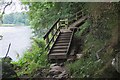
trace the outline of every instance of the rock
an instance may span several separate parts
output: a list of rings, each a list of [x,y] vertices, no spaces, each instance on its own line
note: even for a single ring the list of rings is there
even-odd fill
[[[54,66],[54,68],[53,66],[51,70],[57,70],[61,72],[65,71],[64,70],[61,66]]]
[[[63,78],[67,78],[67,74],[64,66],[64,63],[61,63],[57,64],[59,63],[55,63],[50,65],[50,69],[47,77],[50,78],[61,78],[59,79]]]
[[[81,58],[83,54],[76,54],[78,60],[79,59]]]
[[[73,62],[76,61],[72,58],[69,58],[68,60],[67,58],[67,62],[70,62],[68,63]]]
[[[47,78],[51,78],[50,74],[49,76],[48,74]]]
[[[67,78],[68,76],[66,72],[67,71],[63,71],[62,73],[58,75],[58,78]]]
[[[57,75],[62,73],[62,72],[58,70],[53,69],[49,71],[49,75]]]
[[[112,60],[112,65],[116,70],[119,74],[120,72],[120,61],[119,63],[120,59],[120,53],[118,53],[114,56],[116,57]]]
[[[64,65],[64,63],[60,63],[59,66],[63,67]]]
[[[58,65],[56,64],[58,63],[53,63],[55,64],[51,64],[50,67],[51,68]]]
[[[49,77],[55,77],[53,78],[57,77],[56,78],[65,71],[64,67],[61,66],[65,65],[61,63],[61,64],[54,66],[55,65],[50,65],[52,66],[50,70],[49,71]]]
[[[35,74],[33,77],[35,78],[42,77],[44,76],[40,73]]]
[[[54,75],[53,78],[57,78],[58,76],[59,75]]]

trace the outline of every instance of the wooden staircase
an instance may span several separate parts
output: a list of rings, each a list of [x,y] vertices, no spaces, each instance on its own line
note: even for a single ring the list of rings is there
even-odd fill
[[[45,37],[43,37],[45,41],[46,39],[46,48],[44,49],[48,50],[48,60],[51,60],[49,61],[54,60],[54,61],[61,60],[66,60],[68,58],[70,49],[71,47],[72,42],[74,35],[75,32],[79,25],[80,24],[83,22],[86,22],[84,21],[88,18],[84,16],[82,12],[81,14],[81,11],[77,12],[76,14],[69,18],[65,19],[58,19],[53,25],[50,29],[44,36]],[[72,21],[71,19],[72,17]],[[51,36],[52,34],[52,38]]]
[[[69,31],[65,32],[61,32],[57,40],[56,41],[55,45],[53,47],[49,53],[49,59],[51,60],[52,59],[56,60],[57,59],[67,59],[67,57],[71,43],[73,36],[73,32],[72,31]]]

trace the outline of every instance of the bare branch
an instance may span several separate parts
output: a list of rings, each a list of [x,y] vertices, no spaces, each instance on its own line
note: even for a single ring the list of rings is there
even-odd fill
[[[12,0],[9,2],[5,2],[7,3],[4,7],[2,12],[0,16],[0,22],[3,23],[2,18],[5,13],[5,9],[12,4]]]
[[[11,1],[7,3],[3,9],[2,16],[5,12],[5,9],[10,5],[12,4],[12,0]]]

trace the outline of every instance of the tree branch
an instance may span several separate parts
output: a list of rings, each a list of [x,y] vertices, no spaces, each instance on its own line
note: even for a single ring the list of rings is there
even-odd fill
[[[5,10],[8,6],[12,4],[12,0],[11,1],[7,3],[4,7],[0,17],[1,19],[1,23],[3,23],[2,18],[5,12]]]
[[[11,1],[7,3],[3,9],[2,16],[5,12],[5,9],[8,8],[6,7],[12,4],[12,0]]]

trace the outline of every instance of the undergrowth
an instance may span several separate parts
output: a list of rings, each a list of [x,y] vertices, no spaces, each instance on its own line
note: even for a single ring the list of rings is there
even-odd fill
[[[19,77],[20,76],[25,75],[29,76],[29,77],[34,75],[34,73],[37,69],[44,68],[48,67],[49,63],[48,65],[47,58],[47,53],[44,48],[45,46],[45,44],[43,40],[35,39],[33,39],[34,41],[32,46],[30,50],[27,50],[24,54],[24,55],[20,60],[16,62],[12,62],[15,66],[16,64],[16,71]]]
[[[96,61],[89,57],[90,58],[83,59],[85,58],[82,58],[79,60],[73,63],[68,64],[67,66],[69,70],[68,70],[71,76],[77,78],[86,78],[93,77],[93,76],[95,72],[96,71],[100,69],[101,66],[102,68],[102,61]]]
[[[115,55],[115,46],[117,45],[118,35],[117,29],[118,23],[117,24],[118,20],[117,17],[116,4],[112,3],[113,4],[105,3],[96,3],[92,4],[88,4],[87,7],[87,11],[91,16],[90,20],[91,20],[92,23],[90,24],[91,23],[87,21],[84,25],[80,26],[80,31],[76,32],[75,37],[83,40],[82,47],[83,48],[81,54],[83,54],[81,58],[73,63],[67,63],[66,65],[68,69],[68,71],[70,75],[71,76],[77,78],[75,77],[83,78],[87,77],[96,78],[110,78],[115,77],[114,74],[116,74],[115,69],[111,64],[112,60],[115,57],[112,55]],[[96,53],[97,55],[98,53],[99,58],[98,60]],[[108,6],[103,6],[103,4]],[[88,31],[87,29],[88,27]]]

